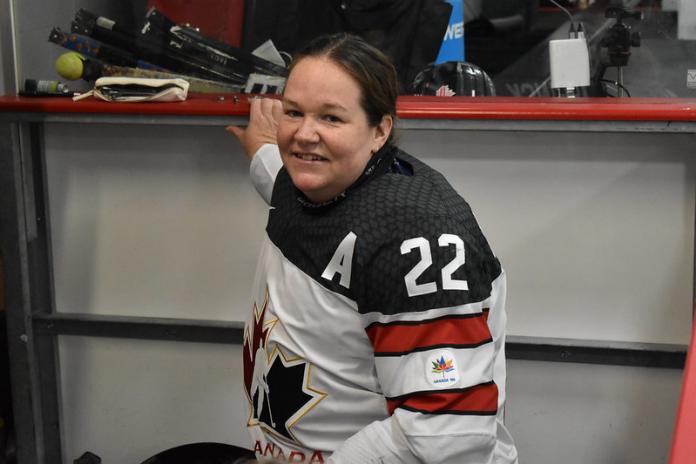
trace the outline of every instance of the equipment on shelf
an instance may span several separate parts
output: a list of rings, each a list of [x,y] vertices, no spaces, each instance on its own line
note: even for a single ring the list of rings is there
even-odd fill
[[[261,56],[261,52],[250,52],[206,36],[190,24],[177,24],[154,7],[146,14],[144,24],[140,31],[132,30],[115,21],[83,9],[78,10],[73,19],[70,33],[63,32],[59,27],[53,27],[48,40],[80,54],[71,56],[61,56],[55,65],[59,73],[69,79],[82,78],[89,81],[97,80],[109,67],[128,68],[127,75],[139,74],[132,70],[145,70],[199,81],[196,87],[208,90],[221,89],[240,92],[246,89],[270,93],[279,93],[283,89],[287,71],[284,61],[274,62]],[[266,51],[270,47],[278,54],[271,42],[265,45]],[[259,82],[272,82],[274,85],[255,85]]]
[[[615,23],[607,31],[598,44],[600,48],[606,48],[606,55],[600,58],[593,79],[594,88],[593,96],[608,96],[603,84],[613,84],[617,89],[617,96],[622,97],[625,91],[630,96],[624,86],[623,71],[628,64],[632,47],[641,47],[641,37],[639,32],[631,30],[630,26],[623,21],[629,19],[640,21],[643,17],[642,12],[628,10],[621,7],[608,7],[604,16],[609,19],[615,19]],[[617,77],[616,81],[605,79],[606,70],[610,67],[617,67]]]

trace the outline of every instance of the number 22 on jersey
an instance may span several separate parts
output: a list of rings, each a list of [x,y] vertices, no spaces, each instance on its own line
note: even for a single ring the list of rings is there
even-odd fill
[[[402,255],[418,250],[420,254],[420,259],[416,265],[404,277],[405,283],[409,297],[423,295],[437,292],[437,282],[417,283],[416,281],[422,274],[426,270],[432,265],[432,255],[429,241],[423,237],[415,237],[417,238],[407,239],[401,245],[400,250]],[[463,240],[457,236],[452,234],[442,234],[438,239],[438,243],[439,247],[444,247],[455,246],[455,257],[441,270],[442,280],[442,286],[443,290],[468,290],[468,284],[466,280],[453,279],[452,275],[465,263],[465,250]]]

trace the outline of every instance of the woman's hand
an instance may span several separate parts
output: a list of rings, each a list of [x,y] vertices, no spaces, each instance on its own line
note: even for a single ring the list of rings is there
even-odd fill
[[[264,144],[277,144],[276,137],[278,125],[278,121],[282,114],[282,105],[279,100],[271,98],[252,98],[250,102],[250,110],[249,123],[247,127],[231,126],[226,127],[226,130],[236,136],[239,140],[247,156],[251,159],[259,148]]]

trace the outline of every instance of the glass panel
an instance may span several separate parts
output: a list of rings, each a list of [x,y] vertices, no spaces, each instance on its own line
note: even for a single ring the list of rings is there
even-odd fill
[[[490,19],[483,23],[494,25],[493,29],[480,26],[480,19],[467,26],[467,58],[487,70],[493,75],[498,95],[537,96],[551,95],[549,63],[550,40],[567,39],[580,24],[587,42],[591,67],[591,86],[579,90],[579,95],[612,96],[626,95],[646,97],[694,97],[696,82],[689,88],[689,69],[696,68],[696,13],[696,6],[693,2],[663,1],[652,0],[615,2],[558,1],[572,16],[572,27],[569,17],[552,2],[544,1],[526,17],[525,30],[512,34],[494,26],[502,19],[496,19],[497,13],[491,13]],[[564,63],[570,68],[572,59]],[[691,81],[695,78],[692,70]]]
[[[66,0],[55,2],[24,0],[14,1],[20,88],[26,79],[67,81],[70,90],[91,88],[94,78],[103,75],[165,76],[169,74],[185,75],[192,83],[191,90],[214,93],[235,92],[268,93],[281,92],[285,64],[300,44],[322,33],[345,31],[357,33],[386,52],[397,65],[403,94],[538,96],[569,94],[584,96],[692,97],[696,95],[696,2],[675,0],[435,0],[424,2],[413,0],[219,0],[133,0],[118,2],[103,0]],[[83,58],[64,54],[75,49],[82,53]],[[257,49],[270,39],[275,46]]]

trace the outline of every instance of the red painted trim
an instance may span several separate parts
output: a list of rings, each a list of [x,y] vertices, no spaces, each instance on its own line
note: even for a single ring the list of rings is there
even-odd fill
[[[677,414],[672,444],[671,454],[669,464],[693,464],[696,459],[696,324],[692,324],[692,335],[684,373],[680,404]],[[696,306],[693,314],[696,315]]]
[[[618,98],[581,98],[571,99],[549,98],[491,97],[454,97],[448,98],[405,96],[399,99],[398,112],[400,118],[439,119],[538,120],[609,120],[652,121],[696,121],[696,99]]]
[[[495,383],[491,382],[472,387],[461,391],[451,392],[430,392],[417,394],[404,398],[390,399],[386,402],[390,416],[396,408],[401,408],[426,413],[475,414],[493,414],[497,413],[498,389]]]
[[[221,96],[202,94],[200,95],[190,95],[186,101],[173,103],[152,102],[146,103],[110,103],[92,98],[74,102],[70,97],[26,97],[6,96],[0,97],[0,112],[59,113],[84,114],[133,114],[191,116],[248,116],[249,110],[248,95],[229,95]]]
[[[373,325],[367,329],[367,335],[371,342],[376,355],[387,353],[407,353],[433,346],[449,345],[454,346],[477,346],[491,340],[491,335],[486,322],[488,312],[465,317],[456,316],[420,322],[416,324],[407,322],[401,323],[391,323],[387,325]]]
[[[503,120],[584,120],[663,121],[696,121],[696,99],[640,98],[579,98],[575,99],[507,97],[451,97],[403,96],[398,99],[397,112],[399,117],[405,119]],[[176,103],[108,103],[90,98],[79,102],[64,97],[42,98],[8,96],[0,97],[0,112],[130,114],[212,116],[248,116],[248,95],[223,95],[192,94],[187,101]]]

